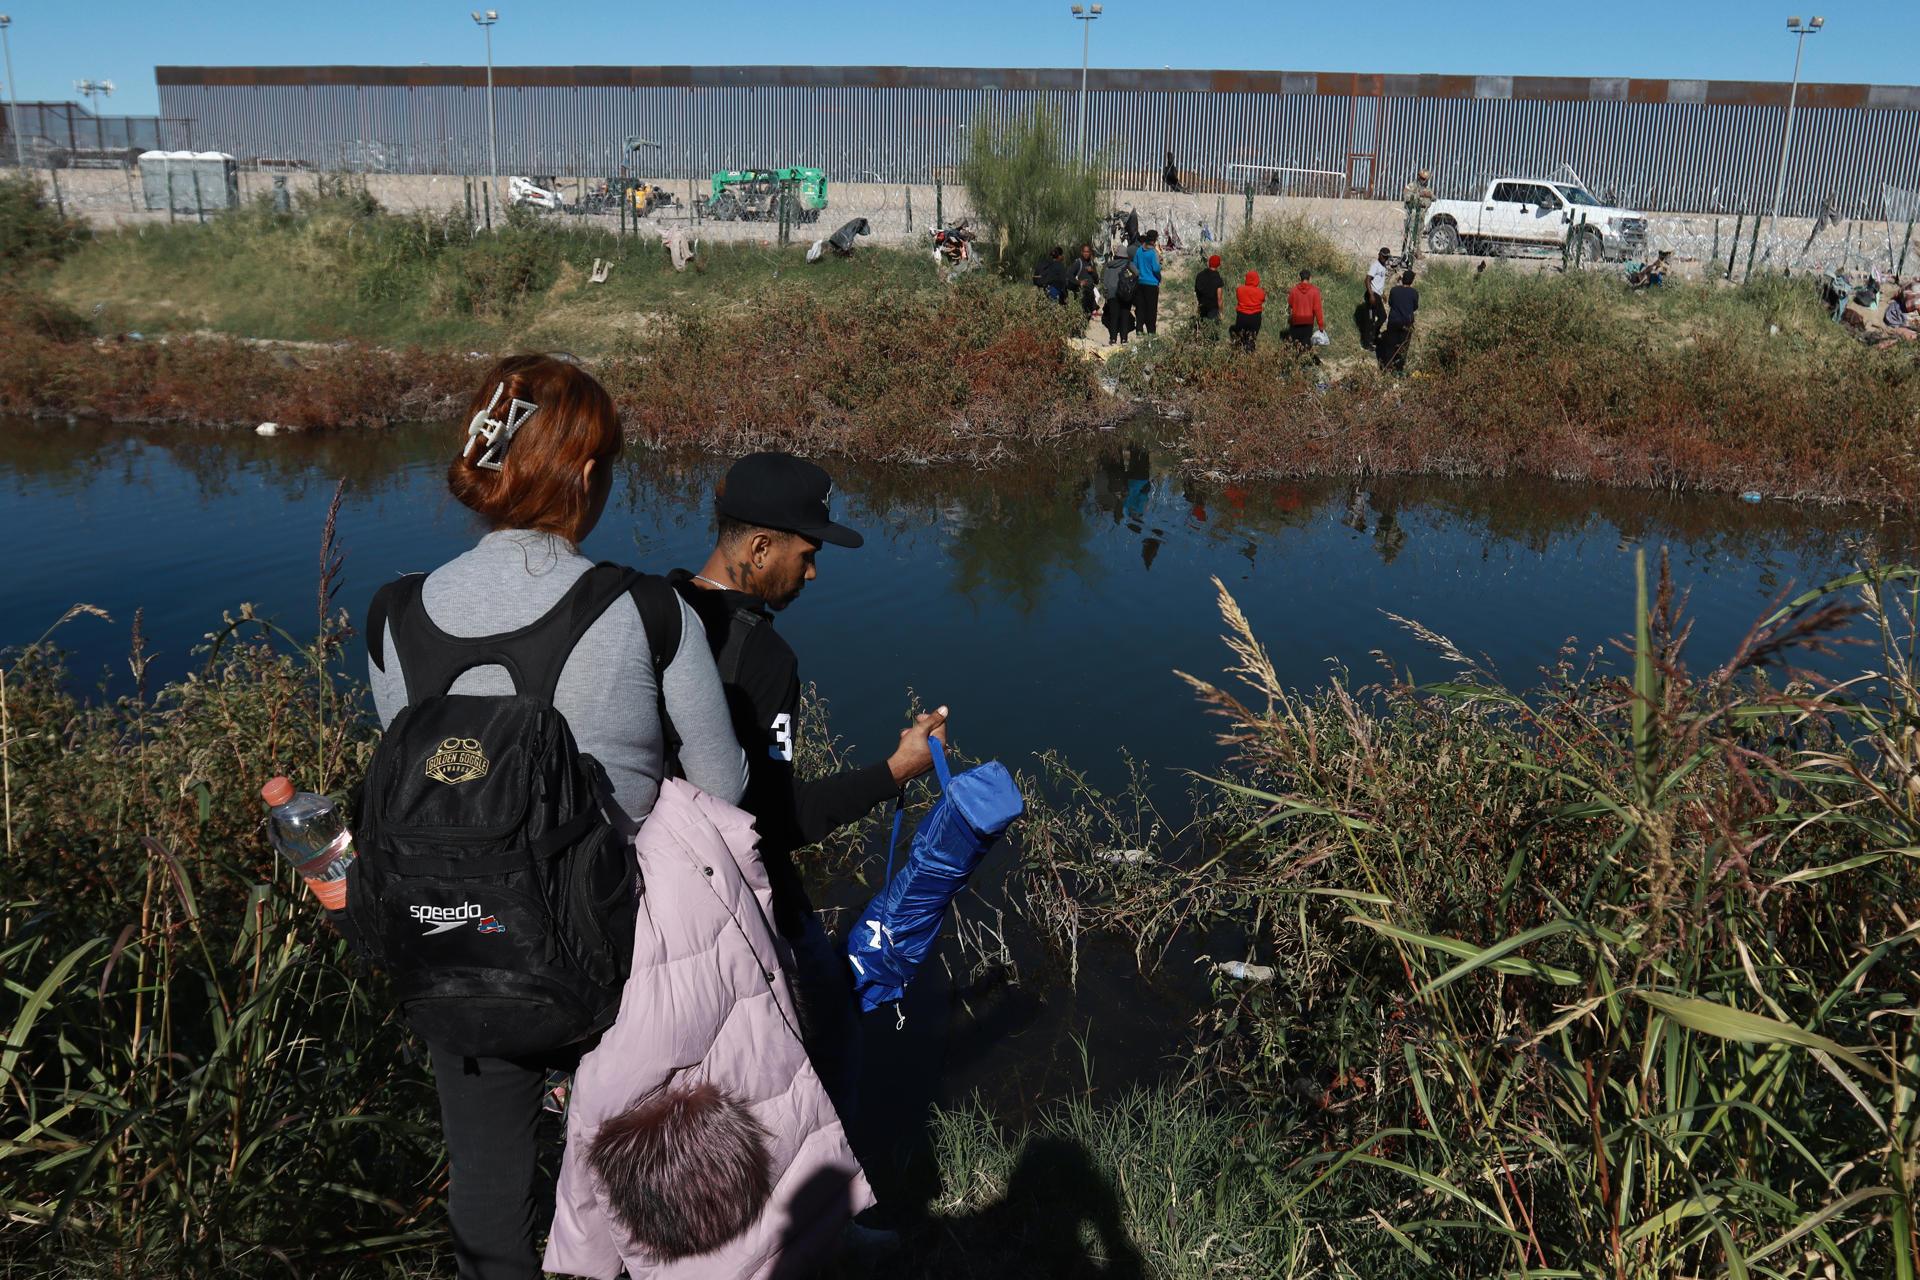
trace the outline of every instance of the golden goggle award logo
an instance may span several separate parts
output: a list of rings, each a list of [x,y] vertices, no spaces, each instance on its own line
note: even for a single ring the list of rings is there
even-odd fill
[[[438,749],[428,760],[425,773],[428,778],[451,785],[481,778],[488,773],[489,761],[480,749],[480,743],[477,739],[451,737],[442,741]]]

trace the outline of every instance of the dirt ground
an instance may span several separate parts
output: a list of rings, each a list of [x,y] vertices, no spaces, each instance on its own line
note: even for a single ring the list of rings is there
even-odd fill
[[[794,229],[795,239],[806,243],[859,216],[869,220],[871,244],[922,246],[937,215],[950,221],[968,215],[964,192],[954,187],[865,183],[831,184],[829,208],[817,222]],[[1361,261],[1383,246],[1400,247],[1403,210],[1397,201],[1275,196],[1254,196],[1253,217],[1291,213],[1307,217]],[[1824,267],[1845,263],[1869,265],[1898,259],[1900,229],[1873,222],[1845,221],[1821,232],[1809,249],[1811,219],[1781,219],[1777,236],[1765,228],[1758,244],[1762,263],[1774,256]],[[1189,253],[1229,241],[1247,217],[1245,196],[1116,190],[1110,197],[1114,208],[1134,208],[1146,225],[1175,231]],[[137,226],[168,222],[168,212],[141,209],[138,176],[118,170],[41,170],[41,180],[51,196],[56,178],[62,204],[100,226]],[[1684,275],[1724,269],[1740,230],[1739,258],[1744,265],[1753,222],[1708,214],[1651,214],[1650,247],[1672,249]],[[477,202],[487,179],[447,175],[375,175],[364,178],[371,194],[390,210],[442,212],[465,208],[470,189]],[[689,183],[662,180],[680,202],[637,223],[637,234],[658,236],[665,227],[689,224],[699,240],[772,243],[778,234],[773,224],[691,218]],[[271,191],[275,174],[249,172],[239,175],[243,200]],[[291,192],[312,192],[320,174],[285,174]],[[613,231],[620,225],[616,216],[582,218]],[[562,179],[563,194],[575,198],[580,183]],[[1920,271],[1920,244],[1908,252],[1910,267]]]

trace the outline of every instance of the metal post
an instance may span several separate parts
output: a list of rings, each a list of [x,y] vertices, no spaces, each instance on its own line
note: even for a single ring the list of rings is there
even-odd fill
[[[1820,29],[1825,20],[1815,15],[1809,26],[1797,26],[1797,18],[1788,25],[1796,36],[1796,54],[1788,109],[1783,132],[1782,148],[1771,218],[1770,241],[1777,242],[1779,213],[1784,191],[1785,173],[1789,155],[1797,100],[1797,89],[1805,38]],[[1749,276],[1752,264],[1750,255]]]
[[[1076,154],[1083,166],[1086,160],[1085,132],[1086,120],[1086,100],[1090,46],[1090,36],[1091,20],[1083,20],[1083,64],[1078,106],[1077,148]]]
[[[9,125],[15,141],[16,165],[24,171],[24,149],[18,103],[10,54],[10,42],[7,35],[11,22],[10,16],[0,14],[0,51],[4,51],[7,85],[10,107]]]
[[[463,190],[466,214],[466,224],[470,232],[473,226],[474,218],[473,185],[471,176],[465,176],[463,180]]]
[[[934,181],[936,200],[936,216],[935,221],[936,227],[945,227],[943,207],[943,181],[938,169],[934,174]]]
[[[1750,280],[1754,267],[1761,221],[1757,215],[1754,220],[1750,234],[1748,260],[1742,283],[1744,284]]]
[[[204,224],[204,209],[198,168],[196,167],[192,173],[196,207],[196,218],[199,223]]]
[[[494,99],[493,67],[491,52],[491,27],[499,18],[496,10],[486,10],[484,14],[478,11],[472,13],[473,20],[484,29],[486,54],[486,98],[488,125],[490,186],[498,191],[497,142]],[[488,213],[488,228],[491,229],[490,197],[486,203]]]
[[[1250,230],[1254,214],[1254,187],[1250,180],[1245,184],[1244,193],[1244,204],[1243,233]]]
[[[55,198],[57,212],[63,220],[65,216],[64,203],[60,188],[57,169],[50,167],[49,174]]]
[[[1714,233],[1713,246],[1709,258],[1710,262],[1717,263],[1720,245],[1720,220],[1716,217],[1714,221]]]
[[[482,188],[482,199],[485,227],[489,232],[492,228],[491,211],[491,184]]]
[[[1902,242],[1896,275],[1904,275],[1908,251],[1913,238],[1916,216],[1911,213],[1906,226],[1905,237]]]
[[[1736,225],[1731,238],[1731,246],[1725,276],[1727,280],[1731,281],[1737,260],[1738,252],[1738,244],[1744,221],[1744,212],[1736,215]]]
[[[911,186],[904,186],[903,190],[905,197],[905,229],[907,236],[911,238],[914,228],[914,222],[912,208]]]

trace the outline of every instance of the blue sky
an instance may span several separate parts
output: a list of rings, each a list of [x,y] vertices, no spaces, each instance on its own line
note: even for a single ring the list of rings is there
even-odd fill
[[[1095,66],[1591,75],[1786,80],[1794,53],[1784,19],[1807,10],[1749,0],[1611,0],[1597,7],[1556,2],[1379,0],[1366,4],[1293,0],[1201,0],[1188,4],[1111,0],[1091,36]],[[493,0],[503,15],[495,33],[497,63],[685,64],[786,63],[1028,66],[1078,65],[1081,36],[1064,0],[965,0],[958,4],[713,0],[667,4],[652,0]],[[155,64],[480,63],[482,36],[467,17],[471,4],[421,0],[0,0],[15,21],[10,34],[20,99],[72,99],[75,78],[111,78],[119,88],[106,110],[148,115],[156,111]],[[1825,33],[1807,42],[1806,80],[1920,84],[1920,1],[1833,0]]]

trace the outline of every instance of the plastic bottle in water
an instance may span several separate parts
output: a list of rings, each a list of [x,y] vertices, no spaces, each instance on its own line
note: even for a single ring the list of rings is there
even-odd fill
[[[279,853],[297,870],[317,899],[330,911],[343,910],[346,900],[346,871],[357,855],[340,808],[325,796],[296,791],[288,778],[282,776],[272,779],[261,788],[261,796],[271,808],[269,823],[270,839]]]

